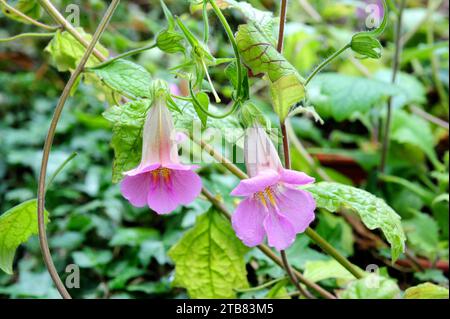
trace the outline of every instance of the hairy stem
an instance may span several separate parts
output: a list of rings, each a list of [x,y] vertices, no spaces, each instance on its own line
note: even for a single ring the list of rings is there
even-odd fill
[[[50,26],[40,22],[30,17],[18,10],[14,7],[10,5],[4,0],[0,0],[0,4],[4,6],[5,7],[7,12],[11,12],[25,20],[30,23],[36,26],[50,31],[54,31],[58,29],[60,27],[56,26]]]
[[[347,50],[349,47],[350,49],[350,44],[347,44],[342,48],[334,53],[320,64],[308,77],[306,80],[304,85],[307,86],[316,75],[324,68],[336,58],[341,54]]]
[[[110,64],[119,59],[123,59],[140,53],[154,48],[158,46],[155,43],[138,48],[122,53],[99,64],[89,69],[95,69],[104,67]]]
[[[395,33],[395,49],[393,62],[392,73],[392,77],[391,82],[395,85],[400,64],[400,58],[402,49],[401,40],[402,31],[403,13],[406,4],[406,0],[400,0],[400,6],[398,10],[397,23]],[[382,150],[380,168],[380,172],[384,174],[386,167],[390,141],[390,133],[392,118],[393,107],[392,104],[393,100],[391,96],[388,101],[387,109],[387,113],[382,146]]]
[[[52,37],[56,34],[54,33],[23,33],[11,37],[5,38],[0,38],[0,43],[3,42],[8,42],[23,38],[35,38]]]
[[[50,16],[68,32],[87,49],[89,45],[89,42],[81,36],[81,35],[62,15],[54,6],[49,0],[39,0],[39,4],[47,11]],[[106,57],[94,47],[93,51],[93,55],[101,61],[105,61]]]
[[[120,1],[121,0],[112,0],[93,36],[91,42],[88,46],[79,64],[72,74],[64,89],[56,107],[53,116],[44,146],[38,188],[38,220],[40,245],[44,260],[48,270],[59,292],[64,299],[70,299],[71,297],[58,274],[52,259],[47,240],[44,214],[45,204],[45,197],[46,175],[49,157],[53,142],[58,122],[66,102],[72,89],[93,51],[95,46],[106,28],[112,16]],[[43,3],[48,1],[41,0]]]
[[[321,287],[317,284],[308,280],[299,272],[294,269],[292,272],[298,280],[321,295],[323,297],[327,299],[336,299],[336,297]],[[213,195],[210,191],[203,187],[202,194],[229,220],[231,220],[231,214],[226,207],[223,202]],[[258,248],[260,250],[268,257],[278,265],[284,268],[283,260],[275,254],[268,246],[264,245],[259,245]]]

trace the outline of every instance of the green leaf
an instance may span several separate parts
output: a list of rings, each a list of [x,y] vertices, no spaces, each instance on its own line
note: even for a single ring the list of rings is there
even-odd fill
[[[398,298],[400,294],[400,290],[398,286],[394,280],[376,275],[375,273],[361,279],[351,282],[346,288],[346,289],[338,293],[339,298],[344,299],[393,299]]]
[[[395,262],[401,253],[404,251],[406,238],[401,223],[401,217],[389,206],[383,200],[364,190],[342,184],[326,182],[321,182],[306,187],[307,190],[312,193],[316,201],[318,207],[326,209],[331,212],[335,212],[343,208],[348,208],[353,210],[359,214],[363,223],[371,230],[380,228],[391,246],[392,261]]]
[[[91,69],[101,80],[114,90],[122,94],[138,98],[139,97],[151,97],[150,87],[152,83],[152,78],[149,72],[144,67],[127,60],[119,59],[108,64],[103,67]]]
[[[199,92],[196,96],[196,97],[198,101],[205,110],[208,110],[210,102],[209,97],[205,92]],[[194,104],[194,107],[196,112],[198,116],[201,121],[203,127],[207,127],[208,115],[204,113],[201,109]]]
[[[417,286],[408,288],[405,292],[404,298],[407,299],[449,299],[449,290],[446,288],[430,283],[424,283]]]
[[[408,239],[409,245],[412,248],[418,253],[428,258],[433,261],[439,251],[439,228],[437,222],[430,216],[424,213],[416,212],[414,217],[403,222],[403,226],[405,230],[406,235]]]
[[[271,288],[267,294],[266,298],[271,299],[291,299],[286,288],[286,284],[287,285],[289,281],[286,279],[283,280],[277,283]]]
[[[281,119],[286,118],[292,106],[304,99],[306,94],[304,84],[304,80],[297,71],[274,47],[270,38],[259,30],[253,23],[239,26],[236,39],[243,61],[250,70],[255,74],[266,74],[271,84],[271,93],[275,111]]]
[[[344,75],[335,73],[324,73],[317,76],[312,80],[308,87],[308,97],[310,101],[315,107],[318,113],[323,117],[327,118],[331,117],[338,121],[342,121],[352,119],[358,115],[367,113],[372,108],[387,100],[388,97],[394,95],[399,92],[398,88],[392,85],[388,85],[381,81],[361,77]]]
[[[37,199],[33,199],[22,203],[10,209],[0,216],[0,269],[9,274],[13,274],[12,266],[16,250],[19,245],[26,242],[31,236],[38,233],[37,208]],[[45,210],[45,222],[48,223],[48,212]]]
[[[40,18],[42,13],[41,8],[37,0],[18,0],[15,5],[13,5],[14,8],[28,16],[34,19]],[[7,17],[20,22],[28,24],[31,22],[10,11],[1,3],[0,4],[3,12]]]
[[[393,115],[392,119],[391,134],[391,139],[401,144],[408,144],[413,145],[422,150],[436,167],[441,167],[434,148],[435,143],[433,134],[430,127],[429,123],[425,120],[416,115],[408,113],[402,110],[396,110]]]
[[[310,261],[306,262],[305,266],[304,277],[312,281],[316,282],[331,278],[338,279],[342,282],[347,282],[353,280],[355,277],[350,272],[334,259],[323,261]]]
[[[163,30],[157,35],[156,39],[156,43],[159,49],[165,52],[170,53],[184,52],[186,51],[184,43],[184,36],[179,33],[175,31],[169,30]]]
[[[354,240],[353,237],[353,231],[351,227],[342,217],[333,215],[325,211],[318,214],[319,223],[315,230],[326,240],[335,248],[342,254],[347,257],[348,256],[353,255],[354,250],[353,249]]]
[[[79,63],[86,50],[84,46],[74,38],[71,34],[66,31],[61,32],[59,29],[56,34],[45,49],[45,52],[49,53],[52,61],[52,64],[57,67],[58,71],[64,72],[65,71],[73,71]],[[92,35],[88,34],[81,28],[77,28],[78,33],[89,43],[92,39]],[[93,54],[91,56],[86,64],[87,68],[94,66],[100,62]],[[98,43],[95,48],[100,51],[103,55],[108,56],[108,50]]]
[[[247,249],[236,236],[229,223],[217,212],[212,209],[199,217],[194,227],[186,233],[176,245],[169,251],[169,255],[175,263],[175,276],[174,285],[186,288],[191,298],[236,298],[236,293],[234,289],[247,288],[248,286],[244,256]]]
[[[147,99],[141,99],[119,106],[113,106],[103,113],[104,117],[113,124],[113,135],[111,143],[115,154],[113,166],[112,180],[115,184],[123,178],[123,173],[137,166],[141,159],[143,126],[145,122],[147,112],[151,104],[151,100]]]

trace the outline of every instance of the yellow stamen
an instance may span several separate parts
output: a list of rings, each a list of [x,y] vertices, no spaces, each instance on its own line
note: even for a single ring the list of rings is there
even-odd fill
[[[164,179],[165,183],[169,183],[170,181],[170,169],[164,168],[160,168],[153,171],[152,172],[153,182],[155,182],[156,183],[161,176]]]
[[[273,190],[269,187],[267,187],[264,191],[256,193],[257,198],[261,201],[265,208],[269,207],[268,206],[268,204],[267,199],[273,207],[276,207],[277,205],[275,197],[273,193]]]

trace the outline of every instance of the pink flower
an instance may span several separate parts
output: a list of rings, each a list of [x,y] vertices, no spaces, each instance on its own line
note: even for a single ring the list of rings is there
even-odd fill
[[[125,173],[126,177],[121,183],[121,191],[124,197],[133,205],[137,207],[148,206],[159,214],[168,214],[179,206],[188,204],[195,200],[201,191],[202,185],[200,177],[193,170],[194,166],[181,164],[179,159],[176,141],[177,136],[170,111],[166,107],[165,100],[160,97],[155,100],[149,112],[144,126],[142,155],[141,162],[138,167]]]
[[[316,207],[315,201],[310,193],[296,188],[296,186],[314,183],[314,178],[310,177],[304,173],[283,168],[274,146],[264,131],[261,127],[248,128],[246,136],[245,155],[247,170],[251,178],[242,181],[232,192],[231,195],[246,197],[238,206],[232,217],[232,225],[237,235],[247,246],[252,247],[262,243],[267,234],[269,245],[279,250],[285,249],[293,243],[297,234],[305,231],[315,217],[314,211]]]

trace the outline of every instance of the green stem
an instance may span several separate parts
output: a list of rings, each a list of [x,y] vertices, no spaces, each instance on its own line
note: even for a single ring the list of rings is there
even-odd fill
[[[158,46],[154,43],[153,43],[140,48],[138,48],[125,52],[105,61],[91,68],[87,68],[90,70],[101,68],[106,66],[110,64],[119,59],[123,59],[140,53],[154,48]]]
[[[287,279],[287,277],[281,277],[267,282],[259,286],[246,289],[235,289],[236,292],[240,293],[244,293],[255,292],[272,286],[282,281]]]
[[[241,96],[242,88],[242,66],[240,60],[240,55],[238,47],[233,33],[229,24],[214,0],[208,0],[210,3],[215,13],[219,19],[226,32],[233,49],[236,60],[237,70],[237,92],[236,96],[238,100]]]
[[[316,232],[313,229],[309,228],[304,233],[309,237],[319,246],[342,265],[344,267],[357,278],[359,279],[365,276],[365,273],[350,262],[343,256],[331,245],[323,238]]]
[[[203,4],[202,15],[203,19],[204,31],[203,41],[206,45],[208,43],[209,37],[209,24],[207,10],[207,4],[208,0],[203,0]]]
[[[341,54],[347,50],[349,47],[350,49],[350,43],[349,43],[329,57],[324,61],[310,74],[306,80],[304,85],[307,86],[316,75],[325,67]]]
[[[0,38],[0,43],[3,42],[7,42],[12,41],[23,38],[37,38],[48,37],[52,37],[56,34],[54,33],[23,33],[21,34],[6,38]]]
[[[11,12],[25,20],[30,23],[41,28],[43,28],[50,31],[54,31],[58,29],[60,27],[56,26],[50,26],[40,22],[30,17],[18,10],[14,7],[10,5],[4,0],[0,0],[0,4],[2,4],[6,9],[6,10]]]
[[[78,155],[76,152],[73,152],[55,171],[49,179],[47,183],[45,188],[48,189],[55,179],[68,163]]]

